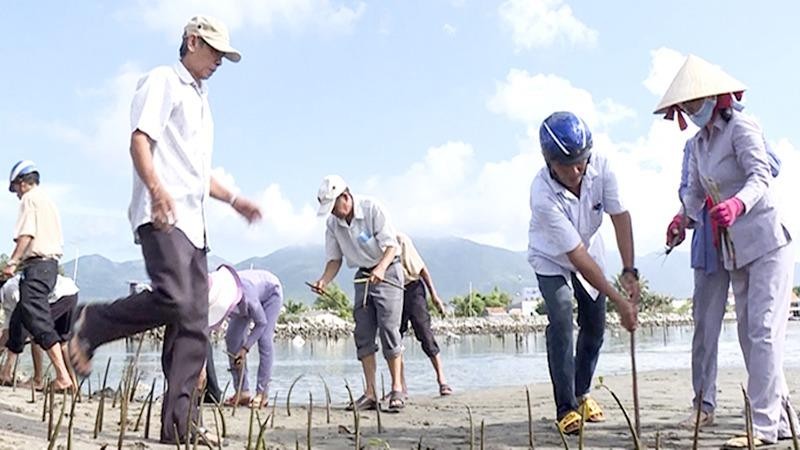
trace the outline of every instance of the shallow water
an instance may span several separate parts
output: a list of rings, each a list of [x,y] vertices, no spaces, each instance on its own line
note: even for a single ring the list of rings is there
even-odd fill
[[[519,343],[513,336],[468,336],[451,341],[438,337],[448,382],[456,391],[549,382],[544,333],[524,335]],[[360,394],[362,382],[360,363],[355,359],[355,347],[351,338],[335,341],[308,341],[300,347],[289,341],[276,342],[271,394],[278,392],[282,405],[291,382],[300,374],[307,374],[294,388],[292,402],[307,402],[309,390],[316,402],[324,400],[324,391],[318,373],[327,379],[334,402],[344,402],[347,396],[343,381],[346,377],[356,396]],[[690,326],[643,329],[637,332],[637,363],[639,371],[689,369],[692,330]],[[439,391],[430,362],[413,337],[405,337],[406,372],[410,395],[434,395]],[[611,376],[630,373],[629,338],[627,333],[608,331],[595,376]],[[125,365],[134,355],[137,346],[118,341],[99,348],[94,359],[95,371],[92,375],[92,389],[97,391],[108,356],[112,357],[108,385],[116,388]],[[723,328],[719,349],[719,368],[744,366],[736,335],[736,323],[726,323]],[[144,343],[138,365],[144,374],[141,383],[149,386],[153,377],[157,378],[157,392],[161,392],[160,345]],[[787,330],[785,368],[800,368],[800,352],[794,351],[791,343],[800,341],[800,322],[790,322]],[[215,350],[215,365],[221,388],[231,379],[222,343]],[[251,384],[253,389],[259,354],[254,350],[248,356]],[[384,361],[379,358],[378,390],[381,382],[380,373],[384,374],[386,389],[390,389],[388,371]],[[30,360],[27,355],[21,360],[20,370],[30,373]],[[691,387],[687,378],[687,399]]]

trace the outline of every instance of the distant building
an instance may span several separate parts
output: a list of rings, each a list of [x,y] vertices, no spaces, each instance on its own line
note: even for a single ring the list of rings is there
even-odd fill
[[[485,307],[481,317],[501,317],[509,315],[504,307]]]
[[[800,320],[800,298],[792,291],[790,299],[790,304],[789,317],[790,320]]]
[[[508,315],[527,317],[531,317],[536,315],[536,311],[537,301],[532,298],[528,299],[525,299],[511,305],[508,310]]]

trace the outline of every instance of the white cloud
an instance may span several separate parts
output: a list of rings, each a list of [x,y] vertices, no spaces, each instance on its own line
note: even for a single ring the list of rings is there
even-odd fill
[[[666,91],[687,56],[675,50],[666,47],[662,47],[650,52],[651,58],[651,63],[649,73],[647,77],[643,82],[644,86],[654,95],[660,99]]]
[[[610,99],[605,99],[597,103],[589,91],[573,86],[569,80],[550,74],[530,74],[526,71],[512,68],[504,81],[496,83],[495,93],[488,101],[488,109],[497,114],[502,114],[513,120],[521,122],[537,130],[541,121],[554,111],[565,110],[573,112],[585,120],[590,127],[607,126],[636,116],[635,111]]]
[[[448,23],[447,23],[443,25],[443,30],[446,34],[450,36],[454,36],[457,32],[457,28],[454,26]]]
[[[324,33],[349,33],[366,11],[366,3],[358,1],[346,6],[343,2],[327,0],[273,0],[269,1],[255,0],[139,0],[137,9],[124,11],[121,15],[125,17],[132,14],[142,19],[149,27],[167,32],[172,37],[178,38],[183,26],[190,17],[197,14],[205,14],[219,18],[233,31],[246,27],[250,27],[263,32],[269,32],[280,26],[285,27],[293,31],[300,31],[311,28]]]
[[[574,16],[571,8],[560,0],[506,0],[499,8],[498,14],[505,24],[511,28],[513,42],[517,50],[528,50],[533,48],[550,46],[557,40],[563,40],[573,44],[578,44],[592,46],[597,42],[597,31],[590,28]]]

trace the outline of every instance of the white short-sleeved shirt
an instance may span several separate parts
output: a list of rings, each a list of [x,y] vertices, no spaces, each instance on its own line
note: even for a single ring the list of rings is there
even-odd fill
[[[582,243],[600,267],[604,269],[604,249],[602,239],[598,231],[602,223],[604,213],[615,215],[626,211],[619,198],[617,180],[604,157],[598,154],[593,154],[581,184],[581,194],[578,198],[562,185],[553,179],[548,168],[544,166],[534,179],[531,186],[530,205],[532,212],[529,229],[528,260],[536,273],[542,275],[562,275],[569,280],[569,274],[576,271],[566,255]]]
[[[327,218],[325,240],[326,256],[328,260],[339,260],[344,257],[348,266],[352,268],[361,267],[370,269],[379,263],[387,247],[398,247],[396,232],[392,225],[383,208],[377,201],[368,197],[353,196],[354,216],[350,224],[332,214]]]
[[[180,229],[197,248],[207,248],[206,225],[206,205],[210,189],[211,158],[213,142],[213,120],[208,102],[206,84],[199,85],[180,62],[172,66],[163,66],[153,69],[139,81],[131,107],[131,132],[138,130],[148,135],[155,143],[153,149],[153,162],[156,176],[175,202],[176,228]],[[137,243],[136,228],[152,221],[150,193],[134,169],[132,198],[129,210],[129,218]]]

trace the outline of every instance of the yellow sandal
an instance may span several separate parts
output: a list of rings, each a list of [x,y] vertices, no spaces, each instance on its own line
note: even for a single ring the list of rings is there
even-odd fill
[[[579,431],[582,418],[580,414],[575,411],[570,411],[563,417],[557,422],[558,427],[561,432],[566,435],[570,435],[577,434]]]
[[[589,408],[586,412],[587,422],[597,423],[598,422],[604,422],[606,419],[604,412],[600,405],[591,397],[586,396],[580,404],[579,411],[582,411],[581,408]]]

